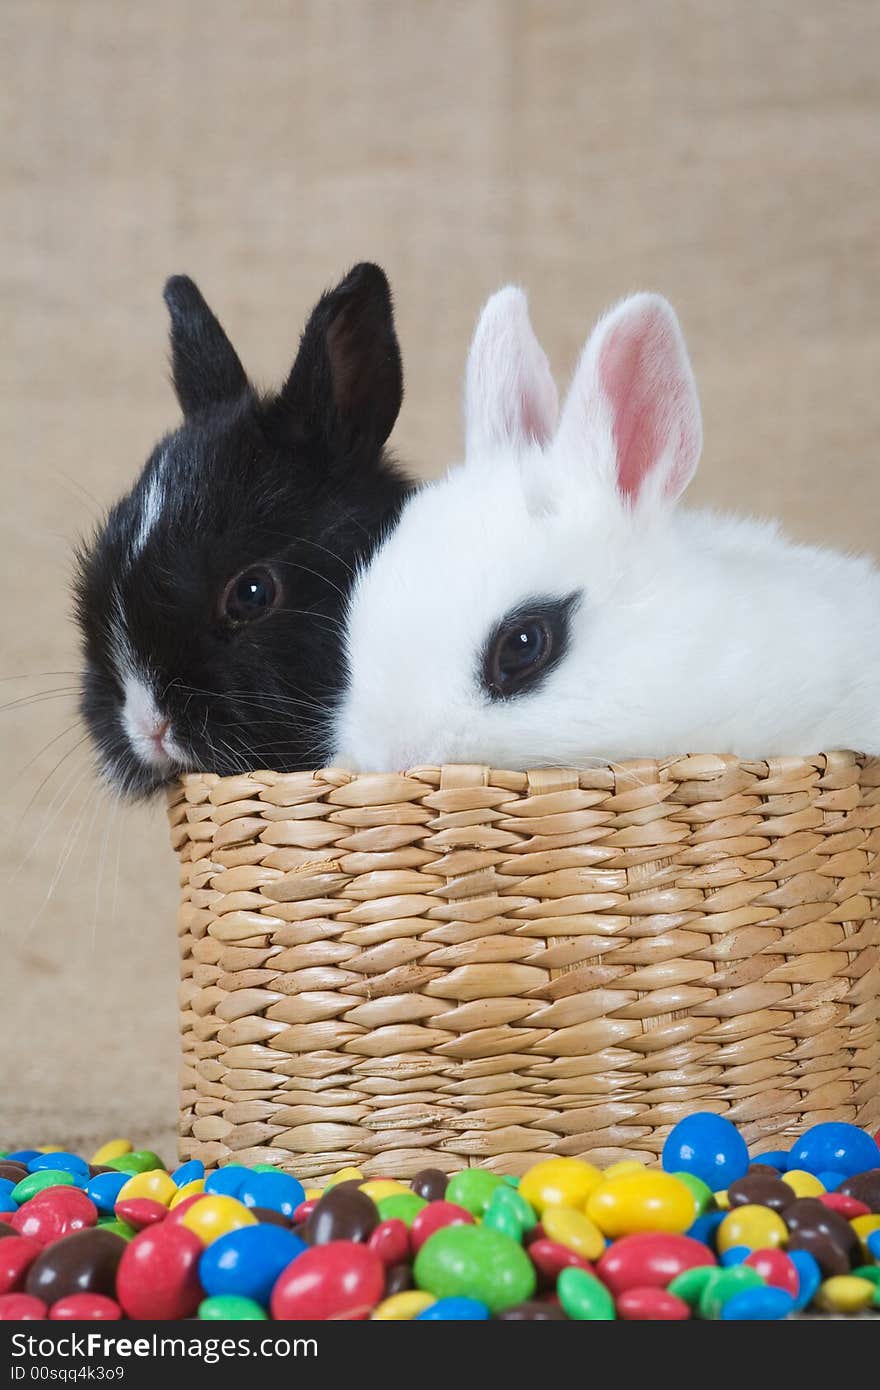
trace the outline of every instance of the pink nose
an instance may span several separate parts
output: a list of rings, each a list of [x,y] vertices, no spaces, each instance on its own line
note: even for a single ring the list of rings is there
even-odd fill
[[[165,719],[155,725],[150,735],[151,739],[159,750],[162,749],[164,740],[169,728],[169,721]]]

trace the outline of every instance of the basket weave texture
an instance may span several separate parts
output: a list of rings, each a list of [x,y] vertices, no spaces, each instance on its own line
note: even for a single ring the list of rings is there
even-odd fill
[[[658,1154],[671,1124],[697,1108],[726,1113],[751,1141],[784,1148],[809,1124],[840,1118],[874,1129],[880,1122],[878,1007],[880,760],[844,752],[752,762],[713,755],[599,766],[587,772],[508,772],[473,766],[425,767],[401,774],[354,775],[338,769],[296,774],[186,775],[168,798],[173,841],[181,860],[182,1025],[184,1058],[180,1152],[208,1163],[274,1161],[316,1180],[354,1163],[368,1175],[410,1176],[426,1165],[452,1170],[476,1163],[516,1174],[551,1153],[603,1161]]]

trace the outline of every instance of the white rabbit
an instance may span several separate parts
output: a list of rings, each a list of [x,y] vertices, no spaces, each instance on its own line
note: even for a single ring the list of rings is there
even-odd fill
[[[663,297],[641,293],[621,302],[600,321],[586,345],[560,418],[549,365],[532,331],[523,292],[510,286],[490,298],[479,320],[467,367],[465,463],[410,497],[396,526],[358,578],[348,608],[349,682],[334,721],[334,761],[361,770],[467,761],[514,768],[712,751],[747,757],[803,755],[840,747],[880,753],[880,575],[868,560],[791,542],[771,523],[675,508],[696,467],[702,447],[698,394],[677,317]]]

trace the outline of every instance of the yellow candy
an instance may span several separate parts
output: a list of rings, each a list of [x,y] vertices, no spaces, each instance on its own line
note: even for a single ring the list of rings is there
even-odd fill
[[[100,1146],[93,1154],[90,1160],[90,1164],[97,1165],[108,1164],[115,1160],[132,1151],[132,1145],[130,1141],[123,1139],[114,1139]]]
[[[377,1179],[364,1182],[360,1184],[360,1189],[375,1202],[377,1202],[387,1197],[410,1193],[410,1188],[399,1182],[388,1179]]]
[[[179,1191],[170,1175],[162,1169],[134,1174],[119,1191],[116,1202],[137,1198],[146,1198],[168,1206]]]
[[[745,1247],[752,1251],[782,1246],[787,1242],[789,1234],[783,1218],[770,1208],[756,1204],[745,1204],[730,1210],[718,1227],[716,1238],[717,1250],[722,1253],[735,1247]]]
[[[870,1305],[875,1291],[875,1286],[872,1281],[853,1275],[844,1275],[829,1278],[823,1281],[817,1293],[815,1301],[819,1307],[828,1312],[845,1314],[859,1312]]]
[[[850,1223],[860,1242],[863,1261],[868,1264],[872,1263],[872,1256],[867,1246],[867,1239],[874,1232],[880,1229],[880,1212],[860,1215],[851,1219]]]
[[[352,1180],[363,1181],[364,1175],[362,1171],[356,1167],[348,1167],[340,1170],[327,1180],[324,1191],[340,1183]]]
[[[782,1179],[795,1193],[798,1198],[809,1197],[817,1197],[825,1193],[826,1189],[816,1176],[804,1170],[794,1169],[780,1174]]]
[[[371,1315],[371,1320],[412,1320],[421,1312],[436,1302],[435,1297],[429,1293],[418,1290],[406,1290],[390,1296],[378,1304]]]
[[[169,1209],[172,1210],[189,1197],[204,1192],[205,1183],[205,1179],[195,1179],[179,1188],[169,1203]]]
[[[601,1231],[592,1220],[581,1212],[569,1207],[555,1205],[546,1207],[542,1215],[542,1225],[547,1237],[589,1260],[597,1260],[605,1248],[605,1241]]]
[[[715,1205],[718,1210],[728,1210],[730,1206],[728,1191],[725,1189],[714,1193],[713,1196]]]
[[[563,1157],[544,1160],[530,1168],[522,1178],[518,1191],[540,1216],[546,1207],[552,1205],[562,1205],[575,1208],[583,1208],[585,1202],[602,1180],[602,1174],[591,1164],[572,1158]]]
[[[181,1223],[193,1232],[207,1245],[228,1232],[246,1226],[257,1224],[256,1219],[244,1204],[229,1196],[211,1194],[194,1203],[180,1219]]]
[[[322,1196],[324,1189],[319,1187],[304,1188],[304,1200],[318,1199]]]
[[[681,1233],[687,1230],[697,1217],[697,1203],[689,1188],[670,1173],[646,1170],[642,1172],[632,1172],[601,1183],[587,1200],[587,1215],[605,1235],[615,1237],[638,1232],[661,1231]]]
[[[620,1160],[603,1170],[603,1176],[604,1180],[609,1180],[615,1177],[622,1176],[631,1173],[645,1171],[646,1165],[638,1160]]]

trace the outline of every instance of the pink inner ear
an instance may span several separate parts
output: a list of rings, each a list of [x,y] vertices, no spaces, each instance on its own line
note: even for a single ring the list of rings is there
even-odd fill
[[[600,385],[611,406],[619,491],[635,501],[652,469],[666,456],[667,474],[663,481],[663,493],[675,499],[689,480],[699,452],[699,440],[694,431],[688,381],[674,329],[662,307],[653,304],[644,307],[611,328],[600,350],[598,368]]]
[[[544,445],[549,439],[555,422],[556,408],[556,399],[555,388],[550,383],[550,388],[542,391],[540,383],[536,383],[532,389],[525,385],[521,391],[520,406],[520,417],[511,433],[513,437],[521,437],[530,438],[540,445]]]

